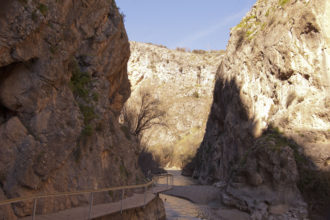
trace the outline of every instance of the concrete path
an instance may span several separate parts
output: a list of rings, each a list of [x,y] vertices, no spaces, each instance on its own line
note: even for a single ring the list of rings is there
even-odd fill
[[[133,194],[133,196],[123,199],[122,206],[123,210],[125,210],[133,208],[142,207],[147,204],[154,199],[157,193],[164,192],[170,189],[170,187],[166,185],[159,185],[151,189],[149,189],[146,194],[146,200],[144,200],[144,194]],[[35,220],[81,220],[88,219],[89,205],[84,207],[80,207],[64,210],[53,214],[41,215],[35,217]],[[121,210],[121,201],[110,203],[105,204],[101,204],[93,206],[92,211],[92,219],[95,218],[100,217],[118,212]],[[21,218],[24,220],[31,220],[32,218],[30,215],[29,217]],[[146,201],[146,203],[143,202]]]
[[[191,220],[199,219],[222,220],[251,220],[249,214],[236,209],[232,209],[224,206],[221,202],[221,196],[222,190],[216,187],[209,185],[201,185],[193,179],[189,177],[182,176],[180,170],[166,170],[173,175],[174,179],[173,188],[161,194],[160,196],[163,200],[165,205],[167,218],[170,220],[184,219]]]
[[[220,200],[221,191],[220,189],[213,186],[205,185],[188,185],[184,186],[173,186],[173,188],[165,192],[164,193],[164,194],[186,199],[194,203],[199,204],[208,204],[211,202]]]

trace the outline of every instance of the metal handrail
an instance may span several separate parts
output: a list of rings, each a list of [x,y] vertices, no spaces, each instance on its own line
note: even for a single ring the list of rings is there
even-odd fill
[[[72,192],[61,192],[46,194],[33,195],[29,196],[21,197],[0,201],[0,206],[4,205],[8,205],[14,203],[20,202],[28,200],[34,200],[34,204],[33,211],[32,215],[34,220],[34,218],[36,209],[36,205],[37,199],[53,197],[68,196],[87,194],[90,194],[90,204],[89,219],[91,218],[90,213],[91,215],[91,211],[93,204],[93,193],[122,190],[122,194],[121,203],[123,199],[124,190],[127,189],[131,189],[144,188],[144,193],[146,197],[146,189],[151,185],[155,184],[156,182],[155,178],[152,179],[152,180],[144,184],[133,185],[125,186],[113,187],[98,189],[88,190],[84,190]],[[167,178],[167,186],[168,184],[168,177],[171,177],[171,182],[173,185],[173,175],[171,174],[161,174],[156,176],[157,177],[161,177],[166,176]],[[145,204],[145,198],[144,200],[144,206]],[[121,211],[122,213],[122,209],[121,207]],[[122,208],[122,203],[121,206]]]
[[[29,200],[44,198],[53,197],[66,196],[79,195],[83,194],[94,193],[110,191],[114,191],[118,190],[127,189],[140,188],[150,186],[153,182],[153,180],[145,184],[135,185],[126,186],[116,187],[105,188],[93,190],[84,190],[72,192],[64,192],[47,194],[37,195],[28,196],[15,198],[2,201],[0,201],[0,205],[4,205],[19,202]]]

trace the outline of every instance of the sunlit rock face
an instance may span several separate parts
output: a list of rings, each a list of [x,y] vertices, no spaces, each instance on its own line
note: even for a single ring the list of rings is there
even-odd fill
[[[132,93],[126,105],[130,108],[138,111],[139,107],[140,90],[145,90],[150,91],[154,98],[160,101],[160,109],[166,112],[166,116],[164,120],[166,127],[155,126],[150,129],[142,133],[142,142],[160,161],[163,166],[174,166],[181,167],[186,160],[194,155],[204,135],[207,118],[210,109],[214,84],[215,74],[222,57],[223,51],[207,51],[197,50],[190,52],[180,49],[172,50],[162,46],[136,42],[130,42],[131,48],[131,55],[128,65],[128,76],[132,86]]]
[[[217,73],[213,104],[207,125],[206,133],[193,164],[192,174],[202,182],[207,183],[222,181],[227,183],[226,193],[223,200],[225,204],[237,207],[251,213],[254,219],[269,218],[278,211],[277,205],[285,205],[278,214],[284,219],[302,219],[307,213],[301,194],[302,193],[309,204],[311,217],[315,213],[323,213],[315,207],[329,207],[329,200],[324,198],[329,196],[328,186],[330,167],[327,162],[330,155],[330,81],[329,30],[330,2],[325,0],[296,1],[290,0],[259,0],[241,22],[231,30],[231,35],[225,55]],[[315,197],[320,196],[318,202]]]
[[[122,18],[114,1],[105,0],[97,1],[43,1],[21,0],[19,1],[1,1],[0,14],[0,196],[1,200],[39,193],[62,192],[132,184],[138,183],[143,177],[137,166],[136,143],[134,137],[126,136],[121,130],[118,123],[118,116],[124,103],[130,94],[130,87],[127,75],[127,63],[130,54],[128,41]],[[38,201],[37,213],[51,212],[87,203],[88,196],[52,198]],[[0,211],[0,218],[11,219],[31,214],[33,202],[28,201]],[[99,195],[94,201],[98,203],[117,199],[118,195]]]

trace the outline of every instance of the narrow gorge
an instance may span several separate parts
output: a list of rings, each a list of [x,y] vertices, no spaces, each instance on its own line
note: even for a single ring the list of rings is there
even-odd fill
[[[31,199],[0,206],[0,219],[13,220],[30,217],[35,210],[37,215],[48,214],[70,209],[117,202],[120,211],[92,219],[166,219],[165,208],[173,212],[169,219],[184,218],[175,212],[185,207],[179,199],[175,200],[176,207],[170,207],[171,196],[187,199],[194,215],[191,219],[248,220],[330,220],[330,0],[258,0],[237,26],[232,28],[226,50],[191,50],[183,48],[170,49],[165,46],[129,40],[124,24],[125,16],[114,0],[1,0],[0,5],[0,202],[20,197],[136,185],[143,185],[140,191],[142,205],[122,211],[121,200],[134,197],[136,191],[132,189],[103,193],[87,194],[39,199],[37,205]],[[182,169],[182,175],[172,189],[156,193],[151,189],[154,197],[146,205],[146,185],[156,175],[170,169]],[[195,212],[208,209],[210,216]],[[178,175],[179,171],[168,170],[168,173]],[[171,184],[166,180],[163,186]]]
[[[183,48],[169,49],[164,46],[135,42],[130,42],[131,48],[131,55],[128,64],[128,76],[131,83],[132,93],[125,105],[125,109],[133,115],[137,116],[141,109],[141,100],[144,94],[150,94],[153,100],[157,102],[157,106],[153,110],[155,114],[158,110],[163,113],[161,118],[162,124],[153,126],[141,132],[140,139],[143,146],[152,153],[159,163],[164,167],[176,167],[180,168],[188,162],[194,155],[202,140],[204,134],[207,118],[212,100],[212,94],[216,71],[222,58],[224,51],[207,51],[199,50],[189,51]],[[130,122],[128,126],[133,133],[137,123],[137,117],[131,117]]]

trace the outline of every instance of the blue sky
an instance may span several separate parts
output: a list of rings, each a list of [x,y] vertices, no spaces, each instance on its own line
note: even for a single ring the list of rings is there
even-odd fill
[[[130,40],[142,42],[150,42],[156,44],[161,44],[170,48],[183,47],[191,49],[198,49],[211,50],[225,49],[229,38],[230,28],[238,24],[243,17],[252,7],[256,0],[116,0],[117,5],[125,15],[125,26]]]

